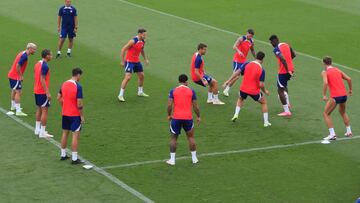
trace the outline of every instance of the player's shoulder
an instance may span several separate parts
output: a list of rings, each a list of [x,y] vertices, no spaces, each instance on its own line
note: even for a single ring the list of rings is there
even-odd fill
[[[59,10],[63,10],[65,7],[65,5],[63,5],[59,7]]]
[[[136,36],[131,39],[135,42],[133,43],[137,43],[139,40],[137,36]]]

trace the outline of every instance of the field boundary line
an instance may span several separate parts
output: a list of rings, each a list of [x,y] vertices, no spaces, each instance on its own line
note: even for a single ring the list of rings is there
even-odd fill
[[[133,195],[147,203],[153,203],[154,201],[150,199],[141,193],[131,187],[122,181],[111,174],[105,171],[105,169],[99,167],[89,161],[85,159],[81,156],[77,156],[86,163],[84,164],[93,165],[93,170],[100,174],[104,176],[112,182],[129,192]],[[28,129],[34,132],[35,128],[28,123],[13,115],[8,115],[6,114],[7,112],[4,108],[0,107],[0,112],[1,112],[18,123],[19,124]],[[60,143],[51,137],[50,139],[46,139],[47,141],[55,146],[60,149],[61,147]],[[71,150],[67,148],[66,150],[68,154],[71,154]]]
[[[143,9],[156,13],[181,20],[185,22],[191,23],[205,27],[211,29],[230,34],[231,35],[239,36],[242,34],[219,28],[214,26],[199,22],[189,19],[172,14],[158,10],[130,2],[125,0],[116,0],[122,3],[126,4]],[[297,54],[306,57],[319,61],[322,61],[322,59],[302,52],[296,51]],[[336,66],[338,66],[355,72],[360,73],[360,70],[344,65],[337,63],[332,63]],[[254,39],[255,41],[265,45],[271,46],[269,42],[261,41],[263,40]]]
[[[313,144],[321,144],[321,140],[317,140],[315,141],[310,141],[298,143],[288,144],[283,144],[264,147],[259,147],[244,149],[234,150],[219,152],[214,152],[199,154],[198,157],[209,157],[227,155],[234,154],[238,154],[252,152],[267,151],[277,149],[291,148],[301,146]],[[123,164],[108,166],[100,167],[104,169],[125,168],[130,167],[145,165],[160,163],[165,163],[166,159],[162,160],[153,160],[149,161],[137,162]],[[360,137],[360,136],[354,136],[351,138],[344,137],[342,138],[338,138],[337,141],[342,141],[346,140],[359,139]],[[189,156],[182,156],[175,159],[178,160],[184,160],[192,158]]]

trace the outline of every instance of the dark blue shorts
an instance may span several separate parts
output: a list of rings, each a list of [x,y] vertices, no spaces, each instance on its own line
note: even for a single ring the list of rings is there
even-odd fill
[[[63,116],[62,119],[62,129],[64,130],[68,130],[73,132],[77,132],[81,131],[81,117],[79,116]]]
[[[10,84],[10,88],[13,90],[21,90],[22,88],[22,84],[20,80],[17,80],[9,79]]]
[[[193,120],[186,120],[176,119],[172,119],[170,125],[170,132],[175,135],[179,135],[180,133],[182,128],[186,131],[184,132],[189,132],[194,127],[193,122]]]
[[[235,72],[241,68],[243,68],[241,67],[245,64],[244,63],[240,63],[233,61],[233,72]]]
[[[205,79],[208,83],[209,85],[212,81],[214,79],[210,76],[205,74],[203,78],[205,78]],[[206,87],[203,82],[204,81],[200,80],[198,81],[194,81],[195,83],[204,87]]]
[[[35,94],[35,102],[38,107],[50,107],[50,102],[47,97],[46,94]]]
[[[291,78],[291,75],[288,73],[284,74],[278,74],[277,86],[280,88],[287,88],[288,84],[288,82]]]
[[[261,99],[262,95],[261,91],[260,93],[256,95],[252,95],[244,92],[242,91],[240,91],[240,94],[239,94],[242,99],[244,100],[249,96],[255,101],[259,101]]]
[[[72,38],[76,37],[76,33],[74,32],[74,28],[61,28],[60,34],[60,38],[68,38],[72,39]]]
[[[129,73],[133,73],[134,71],[134,73],[143,72],[143,67],[141,63],[139,62],[135,63],[131,62],[126,62],[125,65],[125,72]]]
[[[347,96],[340,96],[338,97],[333,97],[334,101],[335,99],[336,104],[341,104],[346,102],[347,100]]]

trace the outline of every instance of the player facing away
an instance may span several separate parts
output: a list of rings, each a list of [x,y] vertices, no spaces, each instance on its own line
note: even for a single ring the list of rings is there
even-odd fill
[[[323,58],[323,64],[326,69],[322,71],[323,85],[323,100],[327,101],[323,115],[326,124],[329,130],[329,135],[323,139],[326,140],[336,140],[336,135],[331,117],[329,117],[338,104],[339,106],[339,112],[343,119],[344,123],[346,127],[346,131],[345,136],[350,137],[352,136],[352,133],[350,125],[350,120],[346,112],[346,107],[347,95],[352,96],[352,82],[350,77],[340,70],[332,65],[332,58],[328,56]],[[349,88],[348,93],[344,84],[343,80],[346,80]],[[330,96],[330,100],[327,96],[327,88],[329,88]]]
[[[47,119],[48,115],[48,109],[50,106],[51,96],[49,87],[50,77],[50,71],[48,63],[52,58],[52,54],[50,50],[44,49],[41,53],[42,59],[35,64],[34,71],[34,89],[35,103],[37,107],[36,110],[36,114],[35,135],[37,135],[41,138],[48,138],[53,136],[49,134],[46,130]]]
[[[186,133],[192,158],[192,163],[195,164],[199,162],[196,155],[196,145],[194,137],[194,127],[192,113],[192,108],[197,116],[197,123],[200,124],[200,111],[196,99],[196,95],[194,90],[188,87],[188,79],[187,75],[183,74],[179,76],[179,81],[180,85],[170,91],[169,95],[167,111],[168,113],[168,119],[170,122],[170,131],[171,135],[170,148],[170,159],[166,163],[170,165],[175,165],[175,157],[178,135],[179,137],[182,127]]]
[[[233,74],[237,75],[234,73],[242,66],[243,66],[247,59],[248,52],[251,50],[251,52],[254,58],[256,57],[254,46],[253,38],[254,34],[254,30],[252,29],[248,29],[247,34],[238,38],[233,46],[235,53],[233,57]],[[223,89],[223,94],[228,97],[231,86],[239,79],[239,75],[238,77],[234,77],[234,79],[230,80],[231,77],[232,79],[232,74],[229,79],[223,84],[224,90]]]
[[[207,45],[200,43],[198,46],[198,51],[193,55],[191,65],[191,75],[193,82],[204,87],[209,86],[208,91],[208,96],[207,103],[210,104],[221,105],[226,104],[219,100],[218,95],[218,82],[213,78],[205,73],[203,55],[205,55],[207,51]]]
[[[26,50],[19,53],[17,55],[8,74],[9,82],[10,82],[11,94],[11,111],[17,110],[16,111],[15,115],[18,116],[27,116],[27,114],[23,113],[21,107],[20,103],[22,91],[22,84],[24,77],[24,73],[26,69],[28,62],[28,56],[32,55],[36,53],[37,47],[34,43],[28,43],[26,47]]]
[[[125,102],[124,95],[125,89],[132,76],[132,73],[136,73],[138,77],[138,96],[143,97],[149,97],[149,95],[145,94],[143,90],[144,80],[144,76],[143,67],[140,61],[140,53],[143,57],[147,66],[150,62],[145,54],[144,48],[147,31],[142,28],[138,30],[138,35],[132,39],[122,48],[121,53],[121,64],[125,69],[125,76],[122,82],[118,98],[120,102]]]
[[[66,160],[70,158],[66,154],[67,138],[71,130],[72,134],[72,164],[78,164],[83,162],[78,158],[78,145],[82,124],[84,123],[83,108],[83,96],[82,87],[79,83],[82,74],[82,70],[79,68],[74,68],[72,71],[72,78],[64,82],[62,85],[57,98],[60,103],[62,107],[62,130],[63,128],[61,143],[61,156],[60,160]]]
[[[61,55],[61,50],[65,41],[66,38],[70,39],[69,40],[67,54],[68,57],[71,57],[71,53],[74,41],[74,39],[76,36],[77,31],[78,27],[78,21],[77,12],[76,8],[71,5],[71,0],[65,0],[65,5],[61,7],[60,8],[58,12],[58,32],[60,36],[58,44],[58,49],[57,53],[56,58],[59,58]]]
[[[278,116],[282,116],[289,117],[292,115],[290,111],[291,106],[290,105],[288,86],[288,82],[294,74],[295,68],[293,63],[293,59],[297,56],[293,50],[288,43],[280,43],[278,38],[276,35],[272,35],[269,39],[274,49],[273,51],[276,56],[279,65],[277,82],[278,92],[279,97],[281,102],[282,103],[284,112],[278,114]]]
[[[272,125],[271,124],[268,119],[268,110],[266,98],[262,95],[261,91],[267,95],[269,95],[269,91],[265,87],[265,71],[261,64],[262,64],[265,56],[264,52],[259,51],[256,56],[256,60],[246,64],[241,68],[235,72],[237,74],[234,77],[240,76],[240,74],[243,75],[243,80],[240,87],[240,92],[236,107],[234,117],[233,115],[232,121],[235,122],[238,118],[240,111],[243,106],[246,99],[249,96],[255,101],[259,102],[261,104],[262,108],[264,123],[264,127],[268,127]]]

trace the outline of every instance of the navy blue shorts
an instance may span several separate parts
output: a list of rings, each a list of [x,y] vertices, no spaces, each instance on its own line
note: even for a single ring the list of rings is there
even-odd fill
[[[50,107],[50,102],[47,97],[46,94],[35,94],[35,102],[38,107]]]
[[[194,125],[193,124],[193,120],[186,120],[176,119],[172,119],[170,125],[170,132],[175,135],[179,135],[181,131],[182,128],[186,131],[184,132],[188,132],[193,129]]]
[[[241,68],[243,68],[241,67],[245,64],[244,63],[240,63],[233,61],[233,72],[235,72]]]
[[[75,37],[76,37],[76,33],[74,32],[74,28],[61,28],[60,34],[60,38],[64,38],[62,39],[67,38],[71,39]]]
[[[340,96],[338,97],[333,97],[334,101],[335,99],[336,104],[341,104],[346,102],[347,100],[347,96]]]
[[[22,88],[22,84],[20,80],[17,80],[9,79],[10,87],[12,90],[21,90]]]
[[[241,90],[239,94],[240,96],[244,101],[249,95],[254,101],[258,101],[262,98],[262,94],[260,91],[260,93],[256,95],[252,95],[244,92],[242,91]]]
[[[141,63],[139,62],[135,63],[131,62],[126,62],[125,65],[125,72],[129,73],[133,73],[134,71],[134,73],[143,72],[143,67]]]
[[[203,78],[208,82],[209,85],[212,81],[214,79],[210,76],[205,74]],[[203,82],[204,81],[200,80],[198,81],[194,81],[195,83],[204,87],[206,87]]]
[[[62,119],[62,129],[64,130],[68,130],[73,132],[77,132],[81,131],[81,117],[79,116],[63,116]]]
[[[284,74],[278,74],[277,86],[280,88],[287,88],[288,84],[288,82],[291,78],[291,75],[288,73]]]

